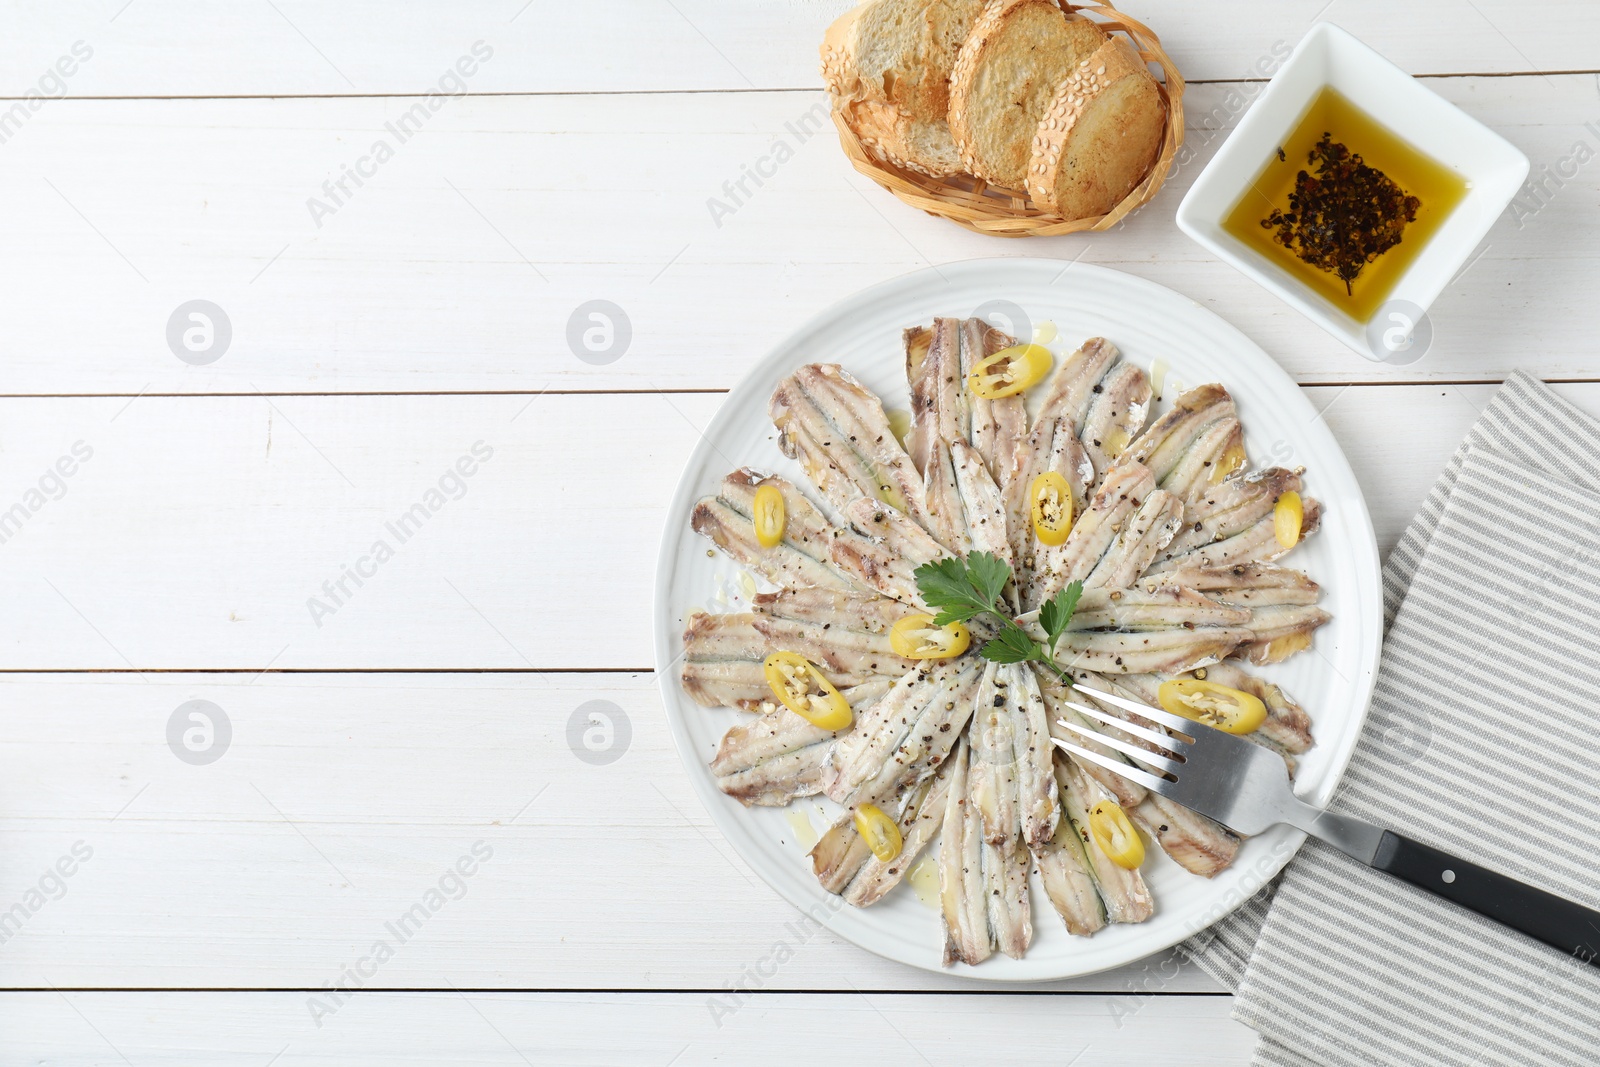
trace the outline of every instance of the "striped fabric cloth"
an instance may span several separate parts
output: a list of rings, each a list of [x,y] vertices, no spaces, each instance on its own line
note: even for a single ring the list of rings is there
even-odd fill
[[[1530,377],[1517,374],[1498,392],[1450,463],[1384,568],[1387,640],[1368,722],[1333,806],[1593,907],[1600,908],[1600,522],[1600,424]],[[1201,965],[1238,992],[1234,1016],[1262,1033],[1256,1067],[1600,1064],[1600,970],[1370,869],[1313,840],[1307,843],[1276,885],[1186,946]]]

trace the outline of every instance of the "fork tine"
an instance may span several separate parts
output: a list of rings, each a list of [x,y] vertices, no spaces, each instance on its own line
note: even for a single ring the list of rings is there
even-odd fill
[[[1197,723],[1193,720],[1172,714],[1162,709],[1153,708],[1145,704],[1088,687],[1074,682],[1071,687],[1096,699],[1112,705],[1174,730],[1191,735]]]
[[[1087,761],[1126,778],[1154,792],[1165,794],[1172,784],[1167,780],[1124,762],[1100,755],[1073,743],[1057,738],[1052,738],[1052,744],[1079,759]]]
[[[1066,699],[1063,703],[1086,717],[1105,724],[1129,735],[1140,738],[1167,750],[1181,754],[1189,746],[1189,742],[1127,721],[1095,708]]]
[[[1125,754],[1129,757],[1168,773],[1176,774],[1181,766],[1181,762],[1160,754],[1154,753],[1130,742],[1106,735],[1061,719],[1058,723],[1065,728]]]

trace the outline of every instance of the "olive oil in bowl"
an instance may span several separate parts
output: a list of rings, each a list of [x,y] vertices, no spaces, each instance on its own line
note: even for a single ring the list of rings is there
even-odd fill
[[[1323,88],[1223,221],[1223,229],[1358,322],[1369,321],[1434,233],[1465,196],[1467,185],[1458,173],[1415,149],[1331,87]]]

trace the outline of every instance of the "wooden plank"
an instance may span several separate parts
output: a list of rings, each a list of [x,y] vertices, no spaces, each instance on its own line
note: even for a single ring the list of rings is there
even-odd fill
[[[473,675],[16,675],[0,677],[8,696],[6,744],[0,747],[0,855],[0,988],[252,987],[627,989],[750,990],[972,990],[994,987],[895,965],[842,942],[768,889],[728,846],[689,787],[649,674]],[[1218,989],[1203,972],[1154,958],[1122,970],[1049,987],[1123,994],[1128,1012],[1156,993]],[[607,702],[614,724],[609,763],[589,762],[582,741],[569,741],[569,724],[591,700]],[[209,701],[204,720],[190,719],[192,701]]]
[[[296,0],[229,9],[225,18],[203,3],[142,0],[134,8],[119,0],[87,11],[83,5],[57,5],[5,22],[1,91],[12,96],[29,91],[75,41],[84,41],[94,53],[65,83],[72,94],[126,96],[413,93],[431,90],[474,41],[485,41],[494,55],[464,82],[472,92],[591,92],[818,87],[817,48],[824,29],[851,0],[794,3],[766,0],[721,5],[713,0],[600,0],[580,5],[530,4],[525,0],[474,0],[447,5],[389,4],[368,0],[332,6]],[[1320,18],[1336,21],[1412,73],[1510,72],[1592,69],[1600,14],[1582,2],[1555,3],[1538,19],[1508,0],[1482,0],[1467,7],[1442,0],[1395,5],[1376,0],[1301,0],[1265,5],[1239,0],[1197,5],[1181,0],[1134,0],[1124,8],[1156,30],[1187,78],[1209,80],[1262,76],[1273,68],[1257,62],[1285,52]]]
[[[981,237],[908,208],[850,171],[826,128],[821,93],[476,98],[448,101],[403,142],[392,132],[418,102],[413,99],[62,101],[45,108],[6,143],[0,190],[14,209],[0,243],[0,276],[13,294],[0,347],[6,369],[0,392],[17,394],[728,388],[754,357],[832,302],[873,283],[939,262],[1001,254],[1073,258],[1135,272],[1197,298],[1247,332],[1303,382],[1501,379],[1514,366],[1559,378],[1594,378],[1595,311],[1587,280],[1600,270],[1600,165],[1575,163],[1579,143],[1600,155],[1600,122],[1591,77],[1438,79],[1429,85],[1506,134],[1554,179],[1496,226],[1484,253],[1435,304],[1433,350],[1410,366],[1375,365],[1351,352],[1175,230],[1172,213],[1190,183],[1240,112],[1249,86],[1197,86],[1190,104],[1194,155],[1154,202],[1115,233],[1017,242]],[[199,298],[221,306],[232,328],[230,345],[205,366],[180,360],[167,339],[189,323],[180,306]],[[585,363],[570,340],[589,322],[581,307],[608,300],[627,314],[631,341],[611,363]],[[395,151],[381,166],[367,156],[380,138]],[[63,166],[94,144],[94,168]],[[640,159],[637,168],[613,163],[620,144]],[[343,174],[358,165],[370,172],[359,187]]]
[[[434,993],[361,995],[317,1029],[309,1022],[303,994],[206,994],[54,993],[0,994],[0,1019],[15,1060],[73,1067],[119,1062],[209,1065],[224,1061],[292,1067],[313,1064],[556,1063],[580,1065],[670,1063],[677,1067],[731,1062],[800,1067],[821,1061],[861,1062],[865,1052],[881,1067],[993,1062],[1001,1049],[1008,1063],[1072,1063],[1077,1067],[1150,1067],[1178,1062],[1204,1067],[1245,1064],[1255,1046],[1255,1033],[1229,1018],[1228,997],[1158,997],[1135,1016],[1118,1015],[1115,999],[1085,995],[1042,998],[1023,995],[765,995],[752,998],[735,1014],[713,1020],[698,996],[669,994],[531,995]]]
[[[643,668],[654,662],[649,627],[657,538],[681,466],[722,397],[715,395],[365,396],[0,399],[0,517],[0,593],[22,609],[0,617],[0,644],[7,669],[502,669]],[[1392,545],[1493,387],[1333,387],[1310,391],[1348,453],[1367,496],[1383,551]],[[51,473],[79,442],[94,453],[65,479]],[[1600,410],[1600,384],[1561,387],[1590,410]],[[467,478],[452,473],[475,446],[493,451]]]
[[[421,396],[31,399],[0,402],[5,496],[5,556],[0,589],[31,608],[0,624],[0,647],[12,668],[529,667],[643,667],[651,662],[648,616],[659,522],[681,465],[720,395],[614,397]],[[76,447],[93,451],[69,479],[50,473]]]

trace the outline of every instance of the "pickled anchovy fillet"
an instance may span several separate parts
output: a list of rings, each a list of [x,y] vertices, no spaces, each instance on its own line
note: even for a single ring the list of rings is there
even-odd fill
[[[988,664],[977,692],[970,736],[969,794],[977,805],[983,822],[985,840],[998,846],[1019,838],[1030,847],[1041,845],[1054,835],[1058,812],[1056,785],[1051,768],[1053,754],[1045,705],[1033,669],[1022,664]]]
[[[833,538],[833,526],[808,499],[789,482],[744,468],[725,477],[717,496],[704,498],[697,503],[691,518],[691,528],[714,542],[724,553],[772,583],[790,588],[819,587],[861,592],[870,591],[833,565],[829,557]],[[763,548],[756,539],[750,510],[756,488],[771,484],[783,494],[788,518],[782,542],[773,548]]]
[[[1029,893],[1030,854],[1019,842],[1012,842],[1005,846],[995,846],[983,841],[980,846],[985,866],[984,881],[988,891],[988,916],[994,944],[1002,954],[1015,959],[1022,959],[1031,942],[1032,929]]]
[[[684,634],[685,660],[680,677],[685,691],[700,704],[751,708],[773,698],[762,669],[768,654],[779,650],[796,652],[806,657],[834,684],[842,688],[867,682],[878,676],[901,677],[916,664],[892,653],[887,634],[871,634],[753,613],[696,614],[691,615]]]
[[[1223,419],[1236,418],[1236,411],[1232,398],[1221,384],[1205,384],[1186,392],[1175,401],[1173,407],[1154,422],[1117,458],[1119,462],[1139,463],[1149,468],[1158,484],[1166,479],[1210,425]]]
[[[774,475],[764,476],[750,468],[742,468],[727,476],[720,485],[718,498],[733,507],[739,514],[748,518],[751,514],[756,492],[762,485],[769,485],[779,490],[785,500],[786,516],[783,542],[792,543],[815,558],[819,558],[819,546],[825,543],[834,525],[808,496],[787,480]]]
[[[1212,878],[1233,863],[1243,840],[1227,828],[1158,794],[1150,793],[1141,805],[1127,812],[1131,820],[1146,831],[1174,861],[1192,874]]]
[[[1295,547],[1285,548],[1277,540],[1273,515],[1268,513],[1240,532],[1179,555],[1164,553],[1146,570],[1146,576],[1157,576],[1185,585],[1184,575],[1191,569],[1205,570],[1254,563],[1268,563],[1281,557]],[[1321,504],[1312,498],[1302,498],[1303,515],[1300,540],[1313,535],[1320,526]]]
[[[1094,588],[1083,591],[1068,626],[1069,631],[1096,630],[1144,630],[1204,627],[1246,628],[1251,616],[1249,609],[1215,600],[1193,589],[1173,586],[1160,586],[1153,588],[1132,587],[1123,589]],[[1036,616],[1018,619],[1026,625],[1036,621]]]
[[[1056,768],[1064,809],[1085,850],[1086,868],[1096,887],[1105,906],[1106,918],[1112,923],[1136,923],[1145,921],[1154,914],[1154,904],[1148,889],[1138,869],[1129,870],[1118,866],[1103,852],[1090,831],[1089,814],[1102,799],[1114,799],[1111,794],[1081,772],[1074,762],[1057,761]]]
[[[1198,627],[1130,632],[1090,631],[1069,632],[1063,635],[1057,647],[1055,659],[1063,668],[1110,674],[1176,673],[1217,662],[1241,645],[1253,639],[1253,633],[1247,629],[1227,627]]]
[[[1170,471],[1159,483],[1162,488],[1180,497],[1187,507],[1204,498],[1208,491],[1232,478],[1230,457],[1242,461],[1244,450],[1242,426],[1237,418],[1229,416],[1217,420],[1204,428]]]
[[[888,549],[909,562],[918,564],[947,556],[950,552],[922,527],[901,513],[880,503],[863,499],[855,502],[844,510],[852,529],[880,542]]]
[[[952,442],[951,454],[957,485],[960,491],[968,540],[975,550],[991,553],[1014,567],[1006,525],[1005,511],[1000,490],[975,450],[961,442]]]
[[[1063,815],[1058,820],[1056,831],[1050,840],[1033,851],[1034,862],[1047,897],[1071,935],[1090,936],[1107,925],[1105,908],[1088,867],[1084,846],[1069,818]]]
[[[956,752],[941,834],[940,858],[941,908],[945,931],[944,966],[957,962],[978,964],[998,950],[1014,958],[1021,958],[1032,939],[1031,911],[1028,895],[1029,852],[1017,842],[998,847],[984,840],[982,818],[969,794],[968,755],[965,743]]]
[[[815,726],[784,706],[770,706],[760,717],[734,726],[722,737],[710,767],[720,790],[748,805],[781,806],[798,797],[814,795],[821,791],[821,774],[829,749],[843,731],[829,731]],[[883,697],[892,683],[884,678],[846,689],[842,693],[857,714]]]
[[[939,832],[942,825],[954,763],[952,759],[944,762],[935,774],[903,792],[897,810],[897,823],[902,836],[902,851],[892,859],[885,861],[876,858],[855,827],[853,813],[847,813],[825,832],[810,852],[814,872],[825,890],[841,896],[854,907],[869,907],[901,881],[920,853]]]
[[[1157,488],[1147,495],[1133,515],[1124,522],[1115,539],[1084,581],[1084,588],[1101,587],[1119,589],[1131,586],[1172,538],[1182,522],[1182,505],[1178,498]]]
[[[1254,636],[1253,640],[1244,644],[1233,652],[1231,656],[1259,665],[1278,662],[1309,646],[1314,631],[1331,620],[1331,615],[1322,609],[1309,605],[1270,605],[1253,608],[1248,626]]]
[[[1104,338],[1096,337],[1085,341],[1081,347],[1059,363],[1051,379],[1039,412],[1039,419],[1055,418],[1070,426],[1072,434],[1077,437],[1084,431],[1090,407],[1096,396],[1095,389],[1121,355],[1116,347]]]
[[[976,806],[982,822],[984,839],[995,844],[1006,842],[1018,834],[1020,825],[1019,770],[1015,759],[1017,723],[1009,705],[1009,670],[1004,681],[999,680],[1001,665],[991,662],[986,664],[976,696],[971,728],[968,776],[968,795]]]
[[[1167,548],[1163,558],[1180,556],[1249,530],[1264,518],[1271,518],[1278,499],[1286,492],[1301,490],[1301,476],[1297,473],[1278,466],[1248,475],[1227,479],[1218,485],[1209,487],[1206,492],[1186,506],[1183,529]]]
[[[990,552],[1011,565],[1013,561],[1001,491],[974,449],[963,440],[936,445],[929,474],[928,497],[935,536],[964,556],[976,551]]]
[[[1065,543],[1056,550],[1040,549],[1036,554],[1036,603],[1043,603],[1071,582],[1086,580],[1116,542],[1120,532],[1154,489],[1154,480],[1148,470],[1135,463],[1117,466],[1100,484],[1089,507],[1076,521]]]
[[[1159,588],[1169,582],[1199,591],[1222,603],[1248,608],[1276,605],[1311,605],[1320,598],[1320,586],[1302,572],[1269,563],[1247,563],[1226,567],[1188,567],[1177,571],[1147,576],[1139,582],[1142,588]]]
[[[1021,396],[987,399],[973,395],[967,384],[968,376],[981,360],[1015,344],[1017,340],[979,319],[937,319],[932,327],[905,331],[907,378],[911,390],[912,426],[907,445],[917,469],[926,475],[938,445],[962,441],[972,446],[996,483],[1003,483],[1011,454],[1028,429],[1025,401]]]
[[[925,496],[929,512],[929,530],[936,539],[963,558],[975,550],[967,529],[965,512],[950,443],[941,439],[932,446],[925,471]]]
[[[917,664],[894,653],[887,633],[874,633],[752,612],[710,614],[698,612],[692,614],[685,632],[685,642],[690,659],[701,661],[764,659],[772,650],[798,651],[831,678],[870,673],[898,678]]]
[[[921,480],[912,461],[893,434],[881,401],[836,364],[807,364],[779,383],[769,403],[769,412],[780,433],[779,445],[784,454],[801,462],[814,484],[841,512],[852,500],[862,497],[881,500],[901,510],[917,522],[926,524],[926,510]]]
[[[1206,668],[1206,680],[1251,694],[1262,700],[1269,717],[1255,733],[1286,753],[1299,754],[1309,751],[1313,744],[1310,716],[1277,685],[1252,675],[1231,662],[1224,662]]]
[[[1030,490],[1034,481],[1042,473],[1053,472],[1063,476],[1072,497],[1073,515],[1081,515],[1088,504],[1089,488],[1096,478],[1093,463],[1068,423],[1055,418],[1038,420],[1026,439],[1015,447],[1011,468],[1004,481],[1003,497],[1007,515],[1007,530],[1016,567],[1016,579],[1023,609],[1037,607],[1035,572],[1051,568],[1047,558],[1042,567],[1038,560],[1060,550],[1038,542],[1032,527]]]
[[[858,499],[844,509],[851,526],[836,530],[829,544],[829,562],[859,585],[905,603],[921,607],[923,603],[913,575],[918,565],[950,554],[911,519],[878,501]]]
[[[789,619],[854,632],[886,635],[895,622],[909,613],[907,606],[895,600],[877,595],[848,592],[827,588],[798,588],[758,594],[752,599],[754,612],[781,619]]]
[[[946,758],[972,716],[972,696],[983,672],[971,658],[910,672],[858,719],[854,730],[835,744],[824,772],[823,789],[830,798],[848,807],[893,797],[900,789],[931,775]]]
[[[1094,465],[1098,477],[1104,475],[1119,454],[1130,445],[1143,426],[1148,413],[1151,391],[1150,379],[1144,369],[1127,362],[1117,362],[1092,389],[1093,398],[1086,413],[1080,436],[1084,447]]]
[[[1026,401],[1022,395],[987,400],[969,393],[970,423],[966,437],[996,484],[1004,485],[1015,448],[1027,433]],[[961,330],[961,347],[963,378],[982,360],[1016,344],[1018,340],[977,318],[963,320]]]
[[[905,330],[906,370],[911,400],[911,427],[907,437],[907,448],[917,470],[925,475],[939,444],[967,437],[970,425],[969,396],[960,364],[961,319],[937,318],[932,326]]]
[[[975,965],[988,958],[994,950],[994,941],[989,928],[987,892],[984,882],[984,846],[981,818],[968,799],[968,753],[963,742],[953,756],[954,766],[941,833],[940,848],[941,909],[944,931],[943,965],[949,967],[954,961]]]

